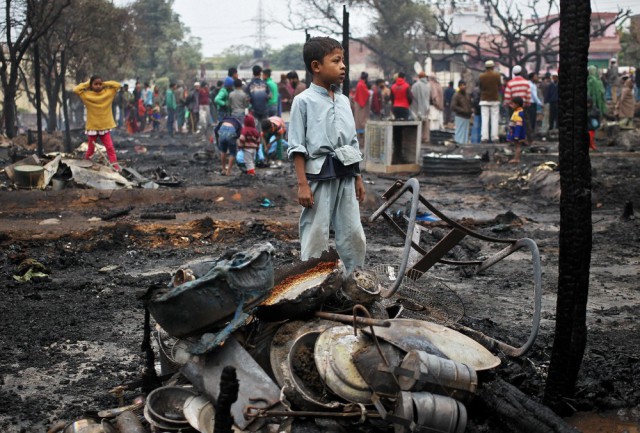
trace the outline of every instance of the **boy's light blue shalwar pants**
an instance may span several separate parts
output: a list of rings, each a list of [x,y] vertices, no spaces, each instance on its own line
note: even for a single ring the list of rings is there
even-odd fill
[[[303,208],[299,223],[301,247],[301,257],[303,261],[313,258],[320,257],[323,252],[329,250],[329,234],[330,226],[334,228],[336,248],[339,255],[345,266],[348,276],[356,267],[364,265],[366,246],[366,240],[360,218],[359,204],[355,192],[355,177],[317,181],[308,181],[314,198],[314,206],[310,208]]]

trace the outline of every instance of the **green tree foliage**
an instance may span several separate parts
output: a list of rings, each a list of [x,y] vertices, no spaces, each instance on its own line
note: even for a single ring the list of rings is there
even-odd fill
[[[70,75],[74,76],[76,82],[86,80],[89,75],[99,74],[108,79],[121,79],[124,66],[129,65],[132,54],[120,48],[125,41],[123,29],[130,28],[131,24],[126,10],[117,7],[107,0],[71,0],[70,6],[63,10],[61,17],[52,27],[49,33],[39,43],[41,75],[47,97],[48,112],[46,116],[49,131],[55,129],[58,101],[63,84],[63,77]],[[24,74],[23,87],[27,89],[32,85],[33,78],[32,74]],[[109,43],[105,43],[105,35],[109,35]]]
[[[134,75],[140,79],[147,80],[157,77],[166,76],[172,78],[185,78],[195,74],[199,66],[201,46],[197,38],[189,37],[189,30],[181,21],[179,16],[173,10],[173,0],[136,0],[130,7],[131,12],[135,27],[135,31],[130,34],[130,43],[126,45],[126,49],[135,51]]]
[[[358,14],[365,14],[371,18],[372,28],[350,30],[350,40],[361,42],[376,54],[376,61],[387,74],[400,70],[411,70],[413,64],[416,60],[422,62],[424,58],[423,49],[426,43],[427,34],[433,32],[435,24],[429,5],[423,1],[413,0],[347,0],[344,4],[352,17]],[[341,40],[342,28],[342,7],[336,7],[334,0],[304,0],[300,3],[290,0],[290,9],[289,20],[285,27],[295,30],[307,29],[314,36],[327,35]]]
[[[290,44],[281,49],[269,53],[268,56],[271,68],[275,70],[296,70],[305,69],[305,67],[302,54],[303,44]]]
[[[380,0],[372,3],[378,12],[373,24],[372,36],[368,40],[377,49],[379,66],[388,74],[394,70],[402,69],[406,72],[413,70],[412,66],[415,61],[424,62],[424,54],[427,50],[427,39],[426,34],[435,28],[435,21],[428,6],[411,0]]]
[[[622,30],[620,33],[620,41],[622,49],[619,55],[620,59],[620,64],[625,65],[633,65],[637,68],[640,63],[640,20],[636,19],[632,21],[628,30]]]
[[[0,82],[2,86],[3,98],[3,114],[5,132],[8,137],[14,137],[16,132],[16,99],[18,92],[18,82],[23,61],[26,53],[32,48],[34,43],[46,37],[51,28],[60,17],[64,9],[69,6],[70,0],[51,1],[25,0],[19,1],[5,0],[5,6],[3,12],[0,16],[0,34],[4,35],[0,43]]]
[[[246,45],[232,45],[228,47],[217,56],[209,59],[209,63],[212,69],[217,69],[224,70],[233,67],[237,68],[240,63],[248,61],[253,58],[253,48]]]

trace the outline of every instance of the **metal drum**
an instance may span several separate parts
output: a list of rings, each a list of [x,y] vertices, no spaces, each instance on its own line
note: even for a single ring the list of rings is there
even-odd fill
[[[421,432],[463,433],[466,427],[467,417],[466,409],[463,404],[452,398],[424,392],[413,393],[409,392],[401,392],[397,400],[394,420],[396,433]]]
[[[455,398],[459,400],[470,401],[477,389],[478,381],[475,370],[464,364],[452,360],[439,357],[422,351],[412,350],[405,357],[400,367],[394,371],[399,375],[398,381],[402,391],[411,391],[416,392],[425,391]]]

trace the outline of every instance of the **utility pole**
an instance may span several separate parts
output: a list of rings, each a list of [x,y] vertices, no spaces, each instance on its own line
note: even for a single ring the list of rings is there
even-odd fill
[[[261,51],[263,56],[266,49],[266,25],[264,17],[264,13],[262,0],[259,0],[258,5],[258,9],[257,16],[255,20],[257,29],[256,30],[256,40],[258,49]]]
[[[347,10],[346,5],[343,5],[343,33],[342,44],[344,52],[344,61],[346,69],[346,73],[343,85],[343,94],[348,95],[350,90],[350,78],[349,70],[350,72],[349,59],[349,13]]]

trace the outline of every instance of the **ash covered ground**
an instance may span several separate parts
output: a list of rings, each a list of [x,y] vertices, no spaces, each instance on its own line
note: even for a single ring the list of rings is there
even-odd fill
[[[144,310],[138,296],[153,284],[167,284],[176,270],[194,260],[218,256],[231,249],[240,250],[268,240],[275,246],[274,266],[295,262],[299,253],[295,180],[291,166],[259,169],[257,177],[221,176],[212,145],[199,137],[115,136],[119,159],[150,178],[159,167],[182,182],[178,187],[111,191],[70,188],[58,191],[1,190],[0,195],[1,284],[0,309],[0,429],[4,432],[43,431],[56,422],[81,418],[85,413],[118,406],[118,400],[108,391],[122,384],[139,380],[144,362],[142,347]],[[589,340],[574,401],[568,402],[578,411],[615,411],[632,419],[640,404],[640,334],[637,319],[640,312],[640,288],[638,281],[640,234],[638,219],[620,220],[626,202],[640,206],[640,168],[638,154],[623,146],[606,146],[593,153],[593,244],[588,314]],[[440,176],[418,175],[423,196],[445,213],[483,233],[506,238],[532,237],[541,249],[543,272],[543,310],[540,334],[532,350],[522,359],[503,357],[496,373],[537,400],[542,396],[553,339],[558,260],[559,206],[552,182],[543,190],[530,183],[534,167],[546,161],[557,161],[557,142],[544,144],[548,153],[525,154],[521,166],[486,162],[482,176]],[[516,346],[523,343],[529,333],[533,295],[527,254],[517,254],[483,274],[469,277],[446,265],[437,265],[427,274],[455,292],[465,309],[461,322]],[[361,211],[368,240],[367,266],[399,263],[404,241],[383,221],[367,222],[367,218],[381,203],[380,196],[397,178],[366,173],[367,199]],[[501,431],[498,423],[480,408],[470,404],[468,432]],[[33,259],[47,267],[48,276],[22,283],[13,279],[25,259]],[[467,239],[460,244],[468,257],[477,257],[497,249]],[[141,219],[143,213],[175,214],[175,219]],[[105,221],[96,219],[120,209],[129,209],[122,216]],[[125,401],[130,402],[140,391],[127,391]],[[499,218],[510,211],[516,219]],[[261,206],[267,197],[274,206]]]

